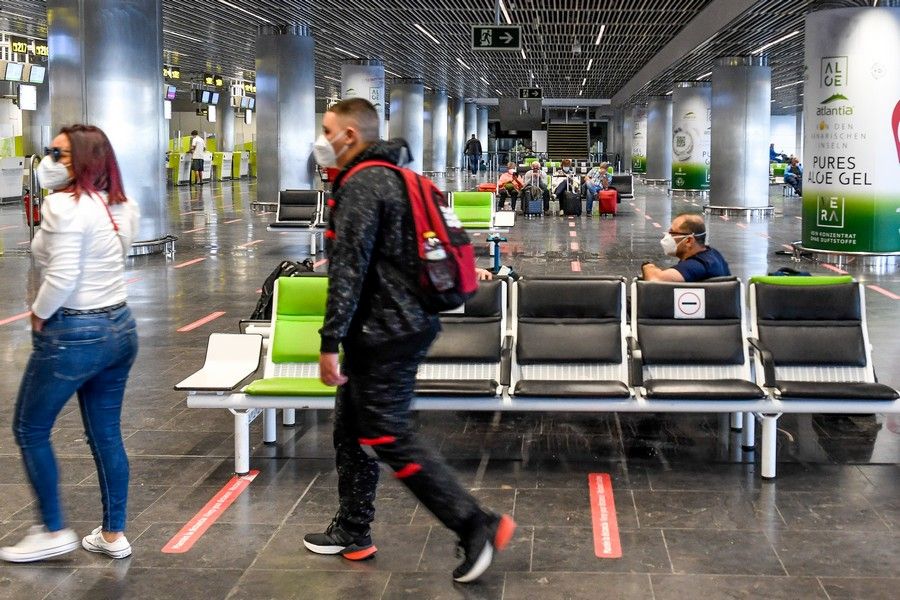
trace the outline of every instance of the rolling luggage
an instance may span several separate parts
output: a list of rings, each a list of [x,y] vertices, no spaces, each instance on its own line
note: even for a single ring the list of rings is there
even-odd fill
[[[600,190],[598,193],[599,212],[601,216],[607,214],[615,216],[617,212],[618,196],[618,191],[611,189],[607,190]]]
[[[543,203],[542,192],[540,188],[532,187],[525,187],[521,193],[522,208],[524,216],[534,216],[543,215]]]
[[[567,191],[561,195],[560,202],[561,208],[565,216],[580,216],[582,213],[582,207],[580,198],[575,192]]]

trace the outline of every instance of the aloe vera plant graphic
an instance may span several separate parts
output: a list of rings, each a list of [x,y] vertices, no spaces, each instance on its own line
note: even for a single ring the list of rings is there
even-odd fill
[[[823,104],[829,104],[829,103],[841,100],[847,100],[849,99],[845,96],[841,94],[835,94],[820,103]]]

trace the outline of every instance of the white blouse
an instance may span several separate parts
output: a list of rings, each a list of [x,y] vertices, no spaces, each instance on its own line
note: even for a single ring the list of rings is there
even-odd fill
[[[110,306],[126,300],[126,288],[124,280],[124,267],[125,257],[138,230],[140,211],[134,200],[106,207],[106,193],[91,195],[83,193],[79,199],[69,192],[57,192],[46,197],[43,204],[41,225],[31,245],[33,255],[43,270],[41,287],[30,309],[37,316],[46,320],[62,307],[81,310]],[[118,233],[114,230],[113,219],[118,227]]]

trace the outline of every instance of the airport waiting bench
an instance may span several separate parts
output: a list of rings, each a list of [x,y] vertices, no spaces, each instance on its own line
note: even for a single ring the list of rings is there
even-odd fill
[[[897,391],[876,381],[866,327],[863,286],[848,277],[764,277],[751,279],[749,329],[743,282],[736,279],[698,283],[632,282],[631,323],[626,320],[626,283],[623,278],[595,277],[523,278],[511,284],[502,280],[484,281],[462,309],[441,315],[443,330],[419,370],[413,410],[562,412],[727,413],[744,415],[743,444],[748,452],[755,447],[755,421],[761,420],[761,477],[776,477],[776,421],[782,413],[900,413]],[[187,407],[227,409],[235,416],[235,473],[247,473],[250,462],[250,422],[263,414],[263,442],[276,441],[276,410],[284,410],[285,423],[292,423],[295,409],[333,409],[335,391],[318,380],[319,329],[324,319],[327,277],[311,274],[277,281],[270,337],[265,345],[261,335],[217,334],[211,336],[204,368],[175,386],[187,393]],[[243,386],[258,370],[262,348],[266,347],[263,377]]]
[[[273,232],[298,234],[305,245],[308,237],[309,255],[314,256],[323,246],[323,233],[327,223],[329,207],[325,192],[318,190],[283,190],[279,192],[275,221],[268,225],[267,231]]]

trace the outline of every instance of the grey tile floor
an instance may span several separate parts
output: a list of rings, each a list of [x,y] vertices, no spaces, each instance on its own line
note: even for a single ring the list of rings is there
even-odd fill
[[[452,584],[449,574],[455,563],[453,538],[390,477],[383,478],[374,533],[380,550],[376,559],[362,564],[308,554],[301,546],[302,534],[327,524],[336,506],[329,412],[301,413],[296,429],[280,429],[277,446],[254,446],[253,465],[261,474],[187,554],[161,554],[161,547],[227,482],[231,474],[232,430],[228,412],[190,410],[171,386],[201,365],[209,333],[236,330],[236,321],[252,311],[260,283],[277,262],[300,251],[291,236],[266,233],[271,216],[250,213],[256,183],[247,181],[169,190],[168,201],[172,231],[180,236],[176,258],[142,257],[128,264],[130,301],[139,323],[142,349],[128,388],[123,420],[132,469],[128,532],[136,552],[130,560],[114,561],[79,551],[41,565],[0,566],[0,598],[208,598],[428,598],[542,599],[563,598],[896,598],[900,583],[900,418],[880,416],[785,416],[779,423],[779,479],[762,483],[752,454],[743,453],[726,420],[714,415],[637,415],[425,413],[417,417],[421,434],[447,457],[466,485],[487,505],[514,513],[520,527],[508,550],[479,584],[465,587]],[[670,198],[660,189],[640,185],[615,220],[593,218],[520,220],[502,257],[522,274],[572,273],[633,275],[645,258],[661,259],[658,243],[673,213],[700,210],[699,198]],[[0,422],[8,433],[16,389],[29,352],[28,320],[7,320],[26,311],[38,278],[28,257],[13,255],[27,239],[17,207],[0,207],[0,240],[6,253],[0,260]],[[792,263],[774,252],[800,236],[799,201],[772,190],[776,216],[758,221],[710,219],[710,242],[724,253],[736,274],[744,278]],[[62,415],[53,433],[61,467],[63,496],[71,525],[84,534],[101,519],[97,479],[74,403]],[[10,434],[0,435],[0,545],[16,541],[33,519],[33,501]],[[621,559],[597,559],[593,553],[587,473],[610,473],[624,554]],[[867,289],[868,317],[881,380],[899,387],[898,300]],[[900,276],[849,269],[853,276],[900,295]],[[217,310],[225,315],[187,333],[175,331]],[[459,190],[474,183],[464,177],[438,183]],[[821,264],[803,263],[813,273],[833,273]]]

